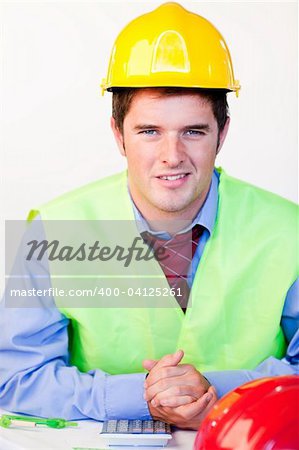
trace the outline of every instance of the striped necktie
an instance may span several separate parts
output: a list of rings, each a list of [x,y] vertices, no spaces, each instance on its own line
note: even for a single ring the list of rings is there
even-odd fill
[[[174,291],[176,299],[184,312],[185,312],[187,307],[190,291],[188,283],[188,271],[203,231],[203,227],[197,224],[192,229],[184,233],[174,235],[171,239],[167,240],[160,239],[148,232],[143,232],[142,236],[144,240],[155,252],[162,247],[164,250],[162,259],[157,259],[167,279],[169,285]]]

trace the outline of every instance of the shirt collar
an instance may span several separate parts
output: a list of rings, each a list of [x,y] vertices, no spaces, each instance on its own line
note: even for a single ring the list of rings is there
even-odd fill
[[[212,176],[210,187],[206,198],[204,202],[197,215],[191,224],[180,232],[186,232],[190,230],[194,225],[198,224],[204,227],[211,234],[215,223],[218,205],[218,192],[219,176],[218,172],[214,169]],[[152,231],[149,226],[145,219],[140,212],[136,206],[132,198],[128,186],[128,191],[132,204],[134,214],[137,225],[138,231],[141,233],[146,231],[163,239],[169,239],[170,235],[164,231]]]

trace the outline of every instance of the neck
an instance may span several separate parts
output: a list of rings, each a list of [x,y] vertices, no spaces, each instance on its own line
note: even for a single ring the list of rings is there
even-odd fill
[[[184,220],[180,219],[154,220],[146,220],[149,226],[152,231],[164,231],[170,234],[171,235],[173,235],[183,230],[189,226],[192,222],[192,220]]]
[[[208,191],[206,191],[202,196],[194,201],[191,205],[182,210],[176,211],[169,211],[161,210],[152,206],[152,204],[150,208],[143,204],[143,202],[138,202],[138,197],[137,199],[131,194],[134,202],[139,211],[148,224],[152,231],[165,231],[172,235],[177,233],[183,230],[189,226],[193,221],[202,207],[207,195]]]

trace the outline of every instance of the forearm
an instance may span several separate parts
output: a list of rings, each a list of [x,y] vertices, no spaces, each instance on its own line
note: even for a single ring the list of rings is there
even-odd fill
[[[0,387],[0,405],[7,410],[17,412],[46,417],[62,417],[66,419],[79,419],[88,417],[97,418],[105,417],[104,397],[103,396],[104,390],[95,389],[96,384],[105,385],[105,373],[87,374],[80,374],[75,367],[66,367],[61,361],[52,361],[40,367],[17,372],[4,384]]]
[[[0,387],[0,406],[5,409],[16,412],[47,417],[56,416],[71,420],[75,419],[90,418],[101,420],[120,418],[150,418],[146,402],[143,398],[143,390],[144,374],[138,374],[111,376],[99,370],[82,373],[75,367],[68,367],[61,361],[52,361],[38,368],[18,372]]]
[[[25,308],[5,308],[3,302],[0,308],[0,362],[0,407],[17,412],[45,416],[61,416],[69,420],[89,417],[99,420],[104,420],[110,418],[123,418],[150,417],[148,411],[147,404],[143,398],[144,373],[123,375],[110,375],[99,370],[94,370],[87,373],[81,373],[77,368],[68,366],[68,321],[55,307]]]
[[[290,364],[285,358],[281,360],[271,357],[270,357],[253,370],[230,370],[224,371],[204,372],[203,374],[216,389],[218,397],[221,397],[231,390],[245,383],[259,378],[266,377],[284,375],[299,374],[299,364]]]

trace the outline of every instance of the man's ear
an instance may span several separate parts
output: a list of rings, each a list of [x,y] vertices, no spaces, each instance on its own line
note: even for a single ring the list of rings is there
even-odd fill
[[[228,117],[225,124],[223,129],[220,133],[219,138],[219,142],[216,154],[218,154],[220,151],[223,145],[228,132],[230,121],[230,117]]]
[[[110,125],[115,139],[121,155],[126,156],[126,154],[124,146],[124,141],[123,134],[116,125],[115,120],[112,116],[110,120]]]

